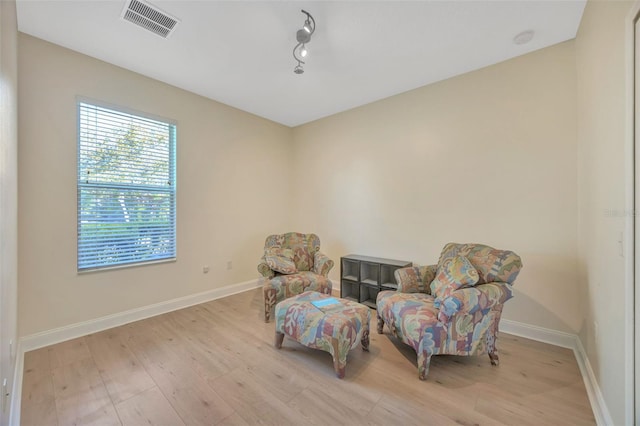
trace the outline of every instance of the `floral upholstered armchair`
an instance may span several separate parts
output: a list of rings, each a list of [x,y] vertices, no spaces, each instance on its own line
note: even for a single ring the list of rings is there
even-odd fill
[[[444,247],[437,265],[404,268],[396,271],[395,276],[398,283],[398,291],[381,291],[377,297],[378,333],[382,334],[385,322],[393,335],[416,350],[417,356],[418,375],[421,380],[425,379],[428,373],[431,356],[440,354],[463,355],[476,355],[488,353],[492,365],[498,365],[499,360],[496,345],[499,323],[504,303],[512,297],[512,285],[522,267],[521,258],[512,251],[500,250],[481,244],[463,244],[449,243]]]
[[[294,295],[300,294],[306,291],[314,291],[326,294],[331,294],[332,284],[327,275],[334,265],[333,261],[320,252],[320,238],[314,234],[291,233],[272,235],[266,238],[264,255],[258,269],[263,278],[263,284],[265,315],[265,322],[269,321],[272,310],[276,303]]]

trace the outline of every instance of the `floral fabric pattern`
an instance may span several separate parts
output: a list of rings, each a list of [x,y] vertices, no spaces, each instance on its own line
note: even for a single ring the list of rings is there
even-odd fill
[[[294,262],[294,254],[293,250],[279,247],[270,247],[266,249],[264,257],[267,264],[273,271],[282,273],[283,274],[293,274],[298,271]]]
[[[263,287],[265,310],[265,322],[269,321],[273,308],[277,302],[306,291],[315,291],[326,294],[330,294],[332,289],[332,283],[328,278],[329,271],[333,268],[335,262],[320,252],[320,238],[314,234],[304,234],[292,232],[291,233],[272,235],[266,238],[265,245],[265,254],[257,268],[263,278]],[[293,255],[293,262],[296,272],[288,274],[272,269],[267,262],[268,253],[275,249],[291,251]]]
[[[476,269],[479,275],[478,284],[483,284],[489,282],[505,282],[511,284],[513,283],[522,267],[521,259],[518,255],[511,251],[505,250],[500,250],[481,244],[466,244],[448,243],[443,249],[441,253],[438,265],[444,264],[445,260],[457,256],[463,256],[467,258]]]
[[[280,247],[292,249],[294,253],[294,262],[298,271],[310,271],[313,266],[314,256],[316,252],[320,250],[320,240],[318,236],[314,234],[306,234],[291,232],[290,233],[273,235],[266,238],[265,245],[265,249],[269,247]]]
[[[488,353],[492,363],[498,365],[498,356],[496,346],[499,321],[504,303],[513,296],[512,285],[522,266],[521,258],[511,251],[497,250],[487,246],[472,244],[449,244],[444,247],[438,267],[434,265],[418,268],[404,268],[395,272],[399,285],[398,291],[382,291],[377,296],[378,333],[382,333],[386,323],[391,333],[417,351],[418,377],[424,380],[427,376],[431,356],[440,354],[473,355]],[[453,290],[438,302],[430,292],[429,285],[424,286],[425,280],[434,276],[457,256],[464,256],[477,272],[477,284],[472,287],[461,287]],[[452,274],[466,276],[470,269],[462,262],[453,268]],[[468,285],[474,280],[473,273],[460,281],[469,280]]]
[[[398,286],[398,291],[406,293],[422,293],[431,294],[430,285],[435,278],[437,267],[436,265],[430,265],[428,266],[409,267],[405,268],[397,269],[394,274],[399,287]]]
[[[441,266],[439,266],[436,277],[430,285],[432,295],[436,296],[435,303],[436,308],[439,308],[443,300],[450,296],[456,290],[463,287],[475,285],[478,281],[479,275],[477,271],[471,263],[463,256],[458,255],[451,258],[447,258]]]
[[[311,302],[331,297],[315,292],[306,292],[287,299],[277,304],[275,310],[276,347],[280,346],[284,335],[308,347],[325,351],[332,355],[336,374],[340,378],[344,377],[348,352],[360,343],[364,350],[368,350],[369,341],[370,309],[364,305],[343,299],[337,298],[338,303],[317,307]]]
[[[327,256],[320,252],[316,252],[314,256],[313,272],[319,275],[326,277],[333,266],[334,262]]]

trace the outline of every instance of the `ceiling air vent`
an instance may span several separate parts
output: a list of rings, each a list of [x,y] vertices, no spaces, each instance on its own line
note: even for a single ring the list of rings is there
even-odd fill
[[[179,22],[177,19],[146,2],[139,0],[127,0],[121,16],[125,20],[129,21],[154,33],[164,38],[168,38],[171,34]]]

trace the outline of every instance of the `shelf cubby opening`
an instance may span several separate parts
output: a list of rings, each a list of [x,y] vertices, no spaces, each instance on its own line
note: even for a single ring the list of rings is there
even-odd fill
[[[359,301],[359,285],[357,282],[353,282],[342,280],[341,283],[341,297],[347,299],[355,301]]]
[[[380,266],[378,263],[360,262],[360,281],[363,283],[372,285],[377,286],[379,283],[379,274]]]
[[[378,292],[379,292],[377,288],[371,287],[367,285],[362,285],[360,288],[360,298],[358,302],[375,309],[376,307],[376,300]]]
[[[348,279],[354,281],[359,281],[359,263],[361,262],[342,258],[342,279]]]
[[[383,263],[380,267],[380,283],[382,287],[397,289],[398,286],[394,274],[396,270],[401,268],[390,265],[385,265]]]

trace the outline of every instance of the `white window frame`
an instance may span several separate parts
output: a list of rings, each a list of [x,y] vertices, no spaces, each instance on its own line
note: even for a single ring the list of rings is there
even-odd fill
[[[177,184],[176,180],[177,158],[176,152],[177,138],[177,122],[173,120],[83,97],[77,97],[76,103],[77,119],[77,159],[76,163],[77,173],[77,271],[81,273],[123,268],[150,264],[172,262],[176,260],[177,254]],[[168,135],[168,170],[169,179],[166,186],[156,185],[138,185],[134,183],[116,183],[92,182],[82,174],[83,148],[83,134],[81,130],[83,105],[86,105],[99,111],[131,118],[133,122],[154,122],[167,127]],[[137,258],[123,256],[124,260],[114,261],[97,264],[95,261],[89,264],[83,254],[89,251],[88,244],[83,244],[91,235],[90,231],[83,232],[83,224],[87,224],[82,215],[87,213],[82,204],[83,191],[87,192],[91,189],[107,191],[117,189],[134,194],[134,191],[166,195],[169,200],[169,231],[163,231],[162,238],[169,238],[169,249],[166,254]],[[128,221],[93,222],[113,225],[133,222]],[[131,239],[127,244],[133,244]],[[138,237],[137,242],[143,241]],[[125,247],[129,249],[134,245]]]

